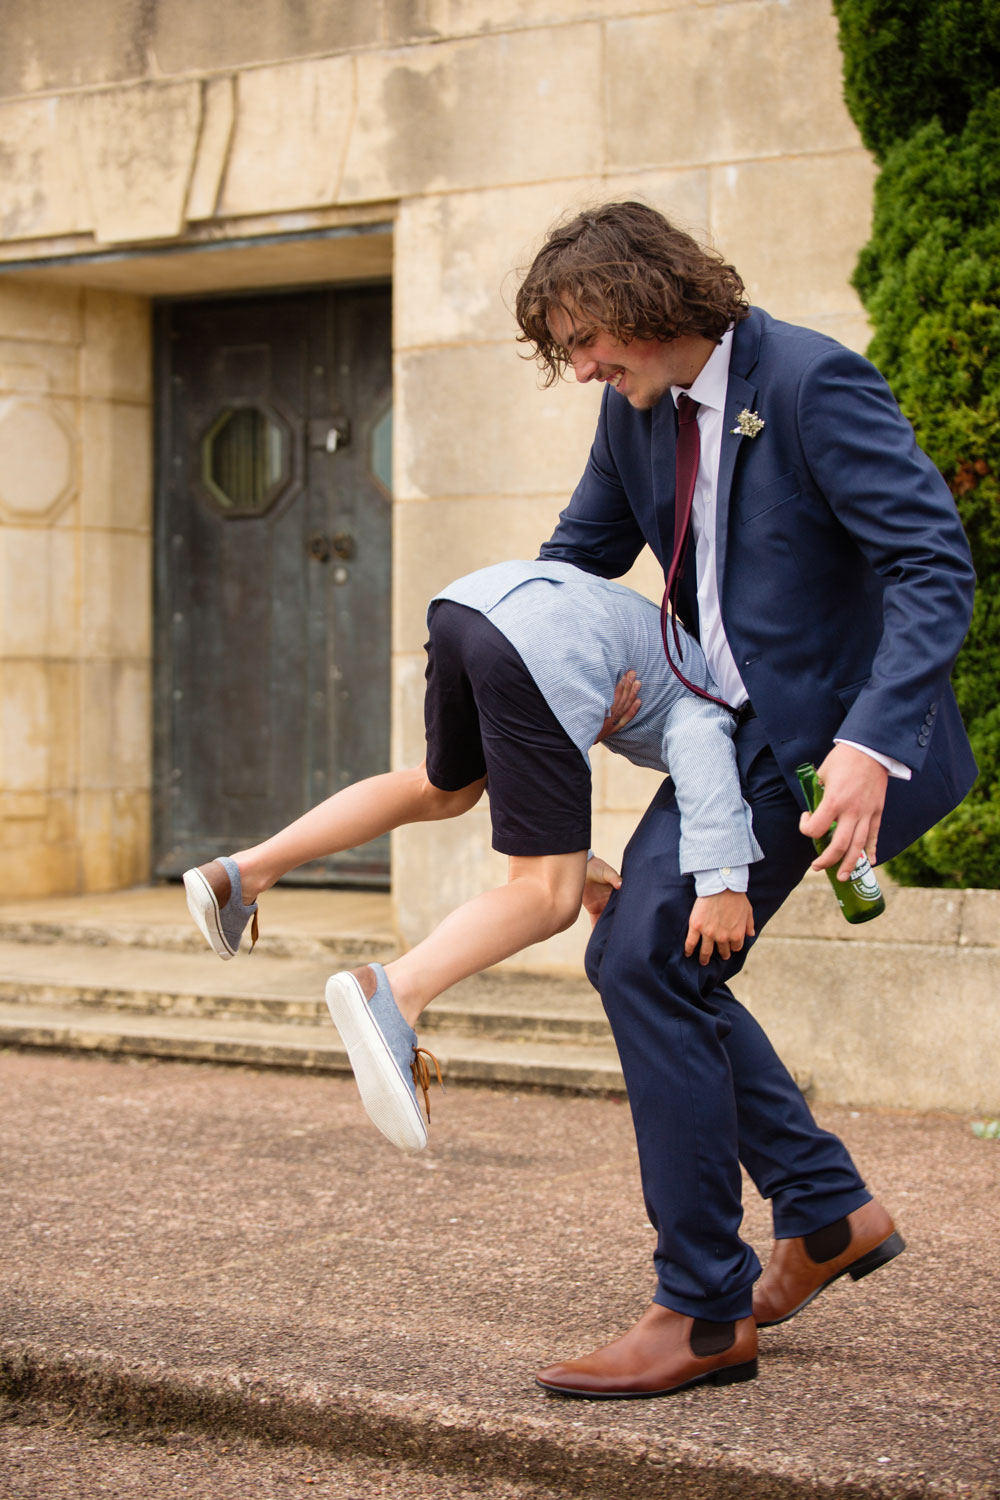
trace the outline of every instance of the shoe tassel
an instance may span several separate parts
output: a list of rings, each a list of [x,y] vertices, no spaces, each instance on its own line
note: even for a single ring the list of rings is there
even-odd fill
[[[410,1066],[415,1086],[423,1091],[426,1119],[429,1124],[431,1118],[429,1096],[429,1089],[431,1081],[431,1072],[427,1060],[429,1058],[435,1070],[438,1082],[444,1092],[443,1080],[440,1066],[435,1056],[428,1050],[418,1046],[414,1048]]]

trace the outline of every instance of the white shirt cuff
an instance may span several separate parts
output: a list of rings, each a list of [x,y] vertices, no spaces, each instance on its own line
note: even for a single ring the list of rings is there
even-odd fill
[[[748,887],[748,875],[749,867],[745,865],[734,866],[694,872],[696,894],[700,898],[719,894],[727,889],[740,893],[745,893]]]
[[[851,740],[835,738],[834,743],[844,744],[856,749],[869,756],[885,768],[891,777],[909,781],[912,776],[911,768],[893,758]]]

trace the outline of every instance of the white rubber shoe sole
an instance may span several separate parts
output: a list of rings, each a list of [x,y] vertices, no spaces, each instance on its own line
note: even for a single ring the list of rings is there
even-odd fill
[[[218,901],[209,883],[196,867],[185,872],[183,878],[189,912],[211,948],[221,959],[228,960],[234,957],[237,951],[230,946],[222,930]]]
[[[411,1086],[372,1014],[358,982],[351,973],[334,974],[327,982],[325,993],[327,1007],[345,1045],[364,1107],[371,1121],[384,1136],[402,1151],[415,1153],[427,1146],[427,1131]]]

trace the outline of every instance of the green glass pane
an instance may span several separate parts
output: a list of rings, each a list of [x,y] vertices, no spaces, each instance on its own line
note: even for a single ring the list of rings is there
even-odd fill
[[[286,470],[285,433],[266,413],[258,408],[227,409],[214,424],[205,440],[203,455],[203,478],[222,505],[243,511],[258,509],[269,503]]]
[[[370,466],[375,477],[390,494],[392,487],[392,411],[390,407],[375,425],[372,431]]]

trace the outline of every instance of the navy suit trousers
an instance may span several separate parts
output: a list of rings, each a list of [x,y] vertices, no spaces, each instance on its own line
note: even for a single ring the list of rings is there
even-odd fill
[[[725,962],[715,955],[706,967],[683,953],[688,920],[695,897],[693,878],[680,873],[678,855],[680,820],[671,781],[665,780],[625,850],[622,890],[614,892],[594,932],[587,953],[587,974],[601,995],[619,1050],[635,1127],[646,1208],[657,1235],[655,1301],[682,1314],[724,1321],[749,1315],[760,1262],[739,1234],[742,1217],[740,1161],[762,1195],[771,1201],[777,1238],[807,1234],[851,1212],[870,1197],[844,1145],[817,1125],[801,1093],[760,1026],[732,994],[725,982],[740,970],[751,945]],[[814,851],[797,827],[801,811],[778,768],[757,719],[740,726],[736,740],[743,787],[765,858],[750,867],[750,896],[757,934],[804,875]]]

